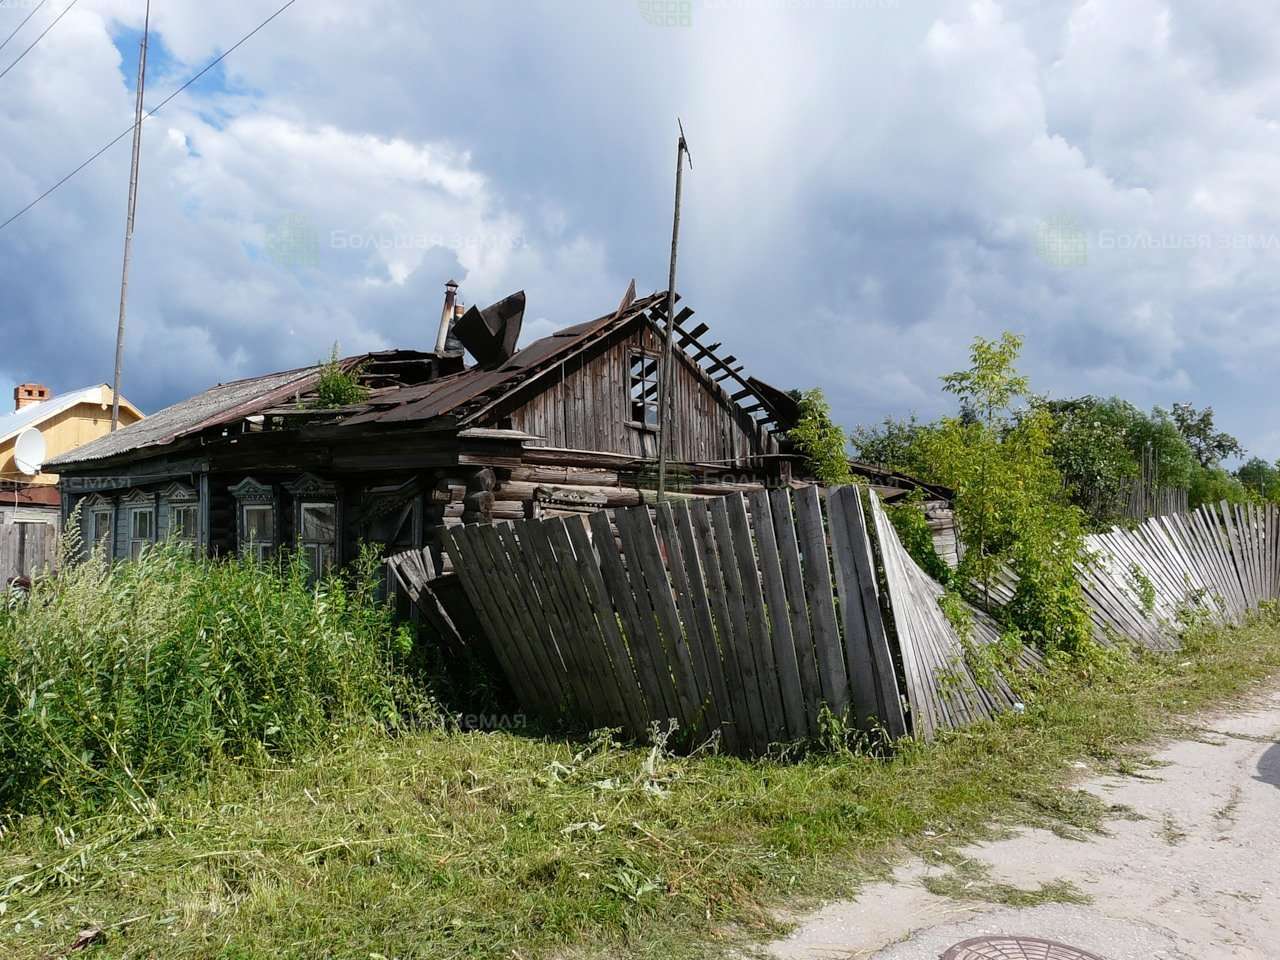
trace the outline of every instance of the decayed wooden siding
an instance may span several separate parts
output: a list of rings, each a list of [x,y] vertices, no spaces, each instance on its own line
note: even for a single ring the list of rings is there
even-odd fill
[[[638,323],[591,351],[564,363],[558,373],[547,376],[521,395],[508,413],[513,427],[544,439],[533,445],[608,451],[643,458],[657,458],[657,431],[630,424],[630,357],[637,350],[661,357],[662,341],[648,324]],[[674,367],[672,457],[679,462],[709,462],[726,461],[776,450],[776,442],[761,430],[750,416],[729,400],[727,393],[704,374],[684,355],[677,352]]]

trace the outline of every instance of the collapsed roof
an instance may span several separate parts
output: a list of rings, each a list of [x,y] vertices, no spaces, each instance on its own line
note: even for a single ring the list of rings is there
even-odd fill
[[[486,426],[486,415],[502,401],[628,324],[644,321],[665,330],[667,294],[661,291],[637,298],[633,281],[615,310],[596,319],[564,328],[516,350],[526,302],[522,290],[482,310],[473,307],[451,321],[450,344],[461,343],[477,362],[468,368],[451,349],[443,353],[397,350],[361,354],[338,361],[342,370],[358,376],[369,392],[366,400],[343,407],[319,409],[310,401],[325,365],[319,364],[221,384],[51,461],[49,467],[71,467],[162,447],[210,430],[230,427],[253,418],[271,417],[290,427],[321,420],[341,428],[436,423],[443,428]],[[719,343],[705,344],[706,324],[689,325],[693,310],[683,307],[674,318],[673,343],[703,375],[726,390],[729,399],[771,433],[785,430],[796,421],[796,403],[788,394],[752,377],[744,377],[736,357],[718,354]]]

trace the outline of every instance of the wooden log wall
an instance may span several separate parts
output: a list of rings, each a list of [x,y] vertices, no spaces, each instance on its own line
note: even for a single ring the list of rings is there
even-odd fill
[[[822,491],[813,486],[595,512],[589,516],[452,527],[445,532],[445,549],[516,694],[527,707],[552,719],[567,715],[588,726],[619,726],[635,737],[646,738],[653,723],[677,726],[690,746],[718,734],[727,750],[744,755],[761,755],[774,745],[818,736],[824,709],[897,738],[913,729],[924,737],[1011,703],[1007,685],[992,693],[966,691],[954,709],[947,698],[920,720],[925,689],[944,670],[964,674],[970,687],[978,686],[960,658],[964,646],[952,635],[950,646],[928,639],[930,629],[951,629],[941,617],[913,624],[902,652],[885,620],[874,540],[858,487]],[[903,591],[887,608],[907,617],[903,604],[937,601],[913,576],[924,577],[892,535],[890,590]],[[903,691],[897,663],[910,661]]]

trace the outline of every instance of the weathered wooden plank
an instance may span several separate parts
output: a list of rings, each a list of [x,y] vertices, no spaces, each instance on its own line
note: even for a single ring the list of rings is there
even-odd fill
[[[806,724],[811,736],[817,736],[820,732],[819,720],[824,702],[810,626],[808,608],[792,509],[790,490],[776,489],[768,492],[777,548],[778,557],[785,589],[796,661],[805,700]]]
[[[525,549],[524,539],[511,525],[504,525],[494,530],[504,551],[508,568],[512,571],[516,587],[532,618],[531,628],[525,639],[536,664],[539,678],[549,697],[549,702],[562,711],[572,698],[565,688],[566,681],[565,672],[559,649],[561,636],[559,620],[545,595],[545,586],[534,578],[533,570],[541,566],[531,562],[530,552]]]
[[[726,496],[722,501],[725,507],[737,562],[747,620],[749,638],[756,667],[763,707],[771,740],[776,743],[786,742],[788,735],[788,725],[778,669],[774,655],[770,625],[766,616],[764,598],[746,505],[742,493]]]
[[[672,594],[671,585],[664,567],[652,521],[647,506],[618,511],[616,516],[633,586],[638,596],[643,592],[647,594],[647,601],[653,610],[659,644],[664,652],[664,660],[674,683],[685,729],[696,734],[707,731],[702,711],[702,697],[696,683],[691,656]]]
[[[543,705],[539,692],[532,687],[527,671],[513,661],[512,655],[515,645],[510,635],[505,616],[498,612],[497,601],[482,565],[473,553],[479,549],[470,536],[475,527],[460,526],[442,531],[443,544],[457,571],[464,590],[489,638],[495,657],[519,700],[535,711],[541,712]]]
[[[724,596],[729,612],[731,629],[726,638],[735,655],[755,739],[752,745],[757,752],[765,752],[774,739],[770,723],[771,719],[761,687],[759,669],[751,636],[741,574],[725,501],[717,499],[709,504],[709,513],[724,582]]]
[[[733,702],[734,714],[739,735],[746,751],[759,751],[767,748],[768,732],[763,720],[758,694],[749,688],[744,676],[743,659],[750,656],[745,644],[745,615],[739,616],[741,602],[739,597],[736,604],[731,601],[730,577],[736,578],[736,566],[732,556],[721,558],[721,545],[717,539],[709,502],[703,501],[689,504],[690,519],[695,532],[716,625],[718,643],[727,683]]]
[[[857,497],[856,489],[848,486],[824,491],[834,577],[843,627],[843,649],[851,696],[852,719],[863,729],[870,729],[881,713],[857,569],[854,558],[855,546],[848,513],[855,509],[847,503],[850,497]]]
[[[595,610],[597,622],[604,638],[615,677],[626,708],[629,732],[636,737],[646,736],[650,718],[632,659],[619,625],[621,619],[614,607],[604,582],[599,560],[585,524],[579,520],[566,521],[565,527],[573,548],[582,581]]]
[[[836,621],[835,602],[832,587],[832,577],[817,490],[813,485],[793,491],[792,497],[797,525],[797,538],[802,559],[806,601],[823,695],[831,711],[839,717],[849,708],[849,689],[840,636]]]
[[[509,635],[514,647],[512,660],[522,665],[528,673],[530,682],[538,689],[546,712],[554,715],[560,700],[555,684],[544,677],[534,647],[538,630],[522,590],[493,525],[481,523],[468,532],[477,540],[477,548],[486,551],[488,576],[500,607],[508,618]]]
[[[628,714],[621,686],[621,681],[614,669],[597,615],[610,610],[600,611],[590,598],[563,518],[552,518],[541,524],[555,553],[558,568],[567,589],[568,599],[573,608],[579,628],[579,635],[584,643],[583,657],[589,664],[598,687],[594,692],[610,724],[626,728],[628,721]]]
[[[674,688],[664,664],[660,665],[656,659],[661,653],[661,647],[655,649],[650,642],[635,599],[634,591],[623,564],[607,513],[590,514],[589,522],[593,536],[593,545],[601,561],[601,571],[615,608],[620,614],[637,676],[645,696],[651,718],[665,724],[680,716]]]
[[[704,643],[704,656],[711,679],[712,688],[719,712],[726,744],[732,749],[749,742],[749,720],[736,661],[723,655],[725,641],[721,629],[728,629],[729,618],[722,591],[723,579],[717,562],[713,567],[706,558],[705,540],[695,528],[692,507],[686,503],[673,508],[673,516],[685,563],[698,625],[698,632]],[[704,503],[699,508],[705,528],[705,537],[710,537],[710,520]]]
[[[871,655],[879,705],[879,717],[888,735],[894,739],[905,735],[907,731],[896,670],[882,614],[871,538],[864,510],[862,491],[855,487],[849,501],[850,509],[846,510],[846,519],[850,524],[851,538],[855,546],[854,557]]]
[[[721,708],[729,709],[727,698],[722,690],[717,697],[717,685],[712,675],[720,675],[719,658],[710,624],[701,620],[688,565],[676,526],[673,506],[669,501],[665,501],[656,508],[656,521],[661,547],[667,559],[667,566],[679,609],[679,618],[689,645],[693,668],[701,700],[701,709],[708,731],[719,731],[721,737],[725,734]],[[693,576],[700,581],[701,575],[695,561]],[[702,602],[707,602],[704,594]]]
[[[774,662],[786,716],[788,736],[794,741],[818,734],[816,729],[811,730],[798,664],[791,618],[768,492],[761,490],[747,495],[758,552],[760,573],[768,606],[768,623],[770,628]]]

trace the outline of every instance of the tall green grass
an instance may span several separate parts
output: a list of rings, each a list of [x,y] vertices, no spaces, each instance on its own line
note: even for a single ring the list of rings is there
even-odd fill
[[[0,811],[78,816],[120,802],[145,811],[166,784],[206,782],[224,763],[266,764],[295,757],[349,733],[353,726],[388,728],[422,716],[427,707],[398,666],[407,650],[408,636],[395,628],[388,605],[378,602],[372,559],[350,578],[333,577],[312,585],[302,563],[262,565],[250,561],[196,559],[174,547],[160,546],[133,563],[109,564],[99,555],[34,584],[28,596],[0,595]]]

